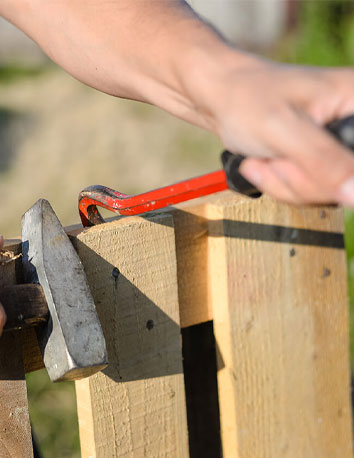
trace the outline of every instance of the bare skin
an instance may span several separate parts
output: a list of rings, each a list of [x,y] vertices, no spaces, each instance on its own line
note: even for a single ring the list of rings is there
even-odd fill
[[[1,336],[4,325],[6,321],[6,314],[3,307],[2,306],[0,302],[0,336]],[[4,240],[2,236],[0,236],[0,252],[3,248],[3,244]]]
[[[215,31],[196,16],[183,0],[58,0],[54,2],[39,0],[0,0],[0,14],[22,29],[38,43],[50,57],[75,77],[88,85],[115,96],[129,98],[154,104],[179,117],[218,134],[231,152],[241,152],[249,157],[242,165],[241,172],[262,190],[280,200],[297,204],[334,202],[354,206],[354,157],[321,128],[326,122],[354,113],[354,71],[350,69],[327,69],[282,65],[242,52],[226,43]]]

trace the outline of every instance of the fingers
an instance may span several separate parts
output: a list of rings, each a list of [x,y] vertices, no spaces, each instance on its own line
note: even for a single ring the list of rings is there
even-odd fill
[[[320,203],[325,204],[334,203],[333,197],[326,186],[321,186],[312,180],[308,173],[307,173],[295,163],[286,159],[280,158],[272,161],[270,165],[272,172],[280,178],[296,196],[299,202],[306,204]]]
[[[303,172],[300,167],[287,159],[277,158],[270,160],[265,160],[252,158],[248,158],[243,161],[240,167],[240,172],[259,189],[264,192],[281,201],[294,204],[323,203],[332,203],[330,194],[325,191],[322,191],[320,187],[313,182],[310,177]]]
[[[300,203],[298,196],[291,190],[284,180],[277,175],[271,168],[270,161],[253,158],[247,158],[242,162],[239,170],[241,174],[261,191],[281,201],[295,204]]]
[[[317,125],[308,118],[293,111],[268,127],[267,137],[270,145],[281,157],[289,159],[299,166],[298,172],[293,168],[297,176],[290,180],[295,191],[301,196],[303,190],[300,183],[308,181],[306,175],[313,184],[311,189],[308,182],[306,187],[311,190],[313,202],[324,202],[326,198],[331,202],[341,203],[354,207],[354,153],[343,146],[330,134],[322,127]],[[285,176],[289,177],[288,173],[280,167],[279,171],[285,172]],[[300,169],[304,171],[301,178]]]

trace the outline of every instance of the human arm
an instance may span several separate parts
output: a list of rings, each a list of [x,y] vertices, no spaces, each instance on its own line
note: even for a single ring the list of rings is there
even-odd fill
[[[198,18],[182,0],[123,0],[107,1],[59,0],[53,3],[40,0],[0,0],[0,13],[32,37],[52,59],[84,83],[115,96],[129,98],[154,104],[179,117],[219,134],[228,150],[252,156],[241,165],[241,172],[262,190],[282,200],[295,203],[340,202],[354,206],[354,189],[343,188],[346,182],[354,181],[354,157],[320,127],[327,122],[354,112],[354,71],[347,69],[334,70],[281,65],[244,53],[228,44],[210,27]]]

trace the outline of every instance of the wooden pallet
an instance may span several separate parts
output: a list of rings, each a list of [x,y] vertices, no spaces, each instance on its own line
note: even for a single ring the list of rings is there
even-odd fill
[[[71,230],[71,238],[83,262],[106,338],[110,364],[106,370],[76,383],[77,399],[82,457],[129,457],[320,458],[352,458],[352,429],[349,370],[348,316],[342,210],[334,208],[295,208],[277,203],[266,197],[253,201],[226,192],[205,200],[197,201],[148,217],[128,217],[86,230]],[[0,339],[0,457],[32,457],[24,372],[39,369],[42,364],[33,331],[22,332],[23,364],[19,336],[5,335]],[[20,269],[12,262],[0,266],[0,287],[19,281]],[[20,247],[14,242],[7,248],[16,253]]]

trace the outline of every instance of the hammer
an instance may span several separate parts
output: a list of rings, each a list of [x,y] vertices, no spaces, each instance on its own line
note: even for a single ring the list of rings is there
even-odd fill
[[[7,316],[7,321],[4,331],[21,329],[35,325],[39,345],[45,366],[52,381],[77,380],[91,375],[107,366],[108,362],[104,336],[82,264],[75,250],[56,215],[48,201],[41,199],[25,213],[22,219],[22,260],[25,284],[7,287],[0,291],[0,301],[4,306]]]

